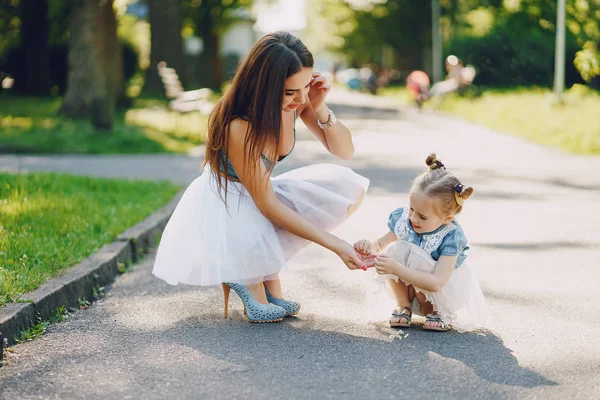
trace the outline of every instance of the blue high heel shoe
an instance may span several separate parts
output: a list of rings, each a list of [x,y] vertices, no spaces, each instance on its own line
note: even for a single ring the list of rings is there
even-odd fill
[[[265,292],[269,303],[279,306],[285,310],[285,316],[292,316],[297,314],[300,310],[300,305],[298,302],[290,301],[278,298],[273,297],[269,292],[265,286]]]
[[[286,310],[279,306],[274,304],[261,304],[254,298],[246,286],[241,284],[227,282],[222,284],[224,295],[224,317],[227,318],[228,312],[228,304],[230,289],[233,289],[240,297],[244,305],[245,309],[244,311],[250,321],[251,322],[258,323],[275,322],[282,321],[286,314]]]

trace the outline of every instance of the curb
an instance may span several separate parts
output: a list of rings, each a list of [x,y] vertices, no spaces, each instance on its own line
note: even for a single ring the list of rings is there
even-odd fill
[[[182,190],[171,199],[168,203],[146,219],[122,233],[111,243],[105,245],[98,251],[66,271],[67,272],[44,283],[37,290],[23,294],[21,303],[10,303],[0,309],[0,361],[3,355],[4,339],[9,347],[16,342],[13,338],[36,323],[38,319],[46,320],[55,314],[57,309],[62,306],[67,308],[78,307],[80,299],[92,300],[94,288],[105,285],[113,281],[119,273],[119,265],[129,261],[138,262],[141,254],[155,247],[156,243],[180,199],[183,194]]]

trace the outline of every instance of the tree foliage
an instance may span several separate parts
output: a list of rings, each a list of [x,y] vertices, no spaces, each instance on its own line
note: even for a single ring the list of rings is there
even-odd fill
[[[224,79],[223,66],[219,54],[219,39],[227,27],[234,21],[240,18],[244,18],[243,10],[249,10],[253,2],[252,0],[182,0],[186,25],[191,27],[194,33],[202,39],[204,48],[202,53],[200,62],[201,68],[201,75],[203,79],[202,85],[208,87],[219,90]]]
[[[529,84],[552,85],[557,9],[556,0],[441,0],[442,14],[441,22],[445,54],[457,53],[459,57],[475,63],[482,74],[477,77],[490,84]],[[391,0],[312,0],[311,7],[320,3],[318,17],[325,21],[319,21],[314,25],[325,28],[313,34],[330,49],[346,55],[350,64],[356,66],[369,62],[381,62],[382,48],[391,47],[395,54],[394,65],[405,72],[411,69],[427,69],[430,63],[431,23],[431,1]],[[571,83],[583,80],[590,81],[600,74],[600,0],[567,0],[567,77]]]

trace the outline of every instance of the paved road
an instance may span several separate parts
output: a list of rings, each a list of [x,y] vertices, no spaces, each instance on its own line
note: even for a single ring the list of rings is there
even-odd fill
[[[473,247],[470,258],[477,271],[494,317],[492,330],[484,334],[430,333],[413,326],[407,339],[393,340],[388,336],[393,332],[365,302],[365,290],[373,278],[368,273],[347,271],[335,257],[315,246],[308,247],[282,275],[288,296],[301,302],[304,310],[296,317],[279,324],[256,325],[243,322],[241,301],[234,298],[230,320],[222,319],[222,295],[218,288],[171,287],[151,276],[152,256],[118,279],[102,301],[72,315],[67,322],[52,326],[44,338],[11,349],[7,366],[0,369],[0,397],[5,398],[181,398],[392,399],[413,396],[417,398],[600,398],[600,323],[596,315],[600,305],[598,258],[600,254],[600,197],[599,158],[574,156],[537,146],[466,123],[433,115],[409,113],[345,120],[355,131],[356,158],[347,164],[371,179],[372,185],[363,206],[337,233],[350,241],[384,232],[388,213],[406,201],[411,179],[424,168],[423,159],[432,150],[476,192],[460,219]],[[1,168],[12,170],[54,169],[107,176],[164,178],[183,183],[191,181],[198,170],[201,156],[77,157],[5,157],[0,157]],[[316,142],[303,135],[295,150],[278,172],[317,161],[333,161]]]

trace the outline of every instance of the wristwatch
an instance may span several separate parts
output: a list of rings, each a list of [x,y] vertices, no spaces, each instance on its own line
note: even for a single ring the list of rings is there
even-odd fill
[[[329,115],[328,120],[324,123],[323,123],[317,119],[318,125],[320,128],[324,130],[324,129],[329,128],[335,125],[337,121],[337,119],[335,115],[332,110],[329,110]]]

